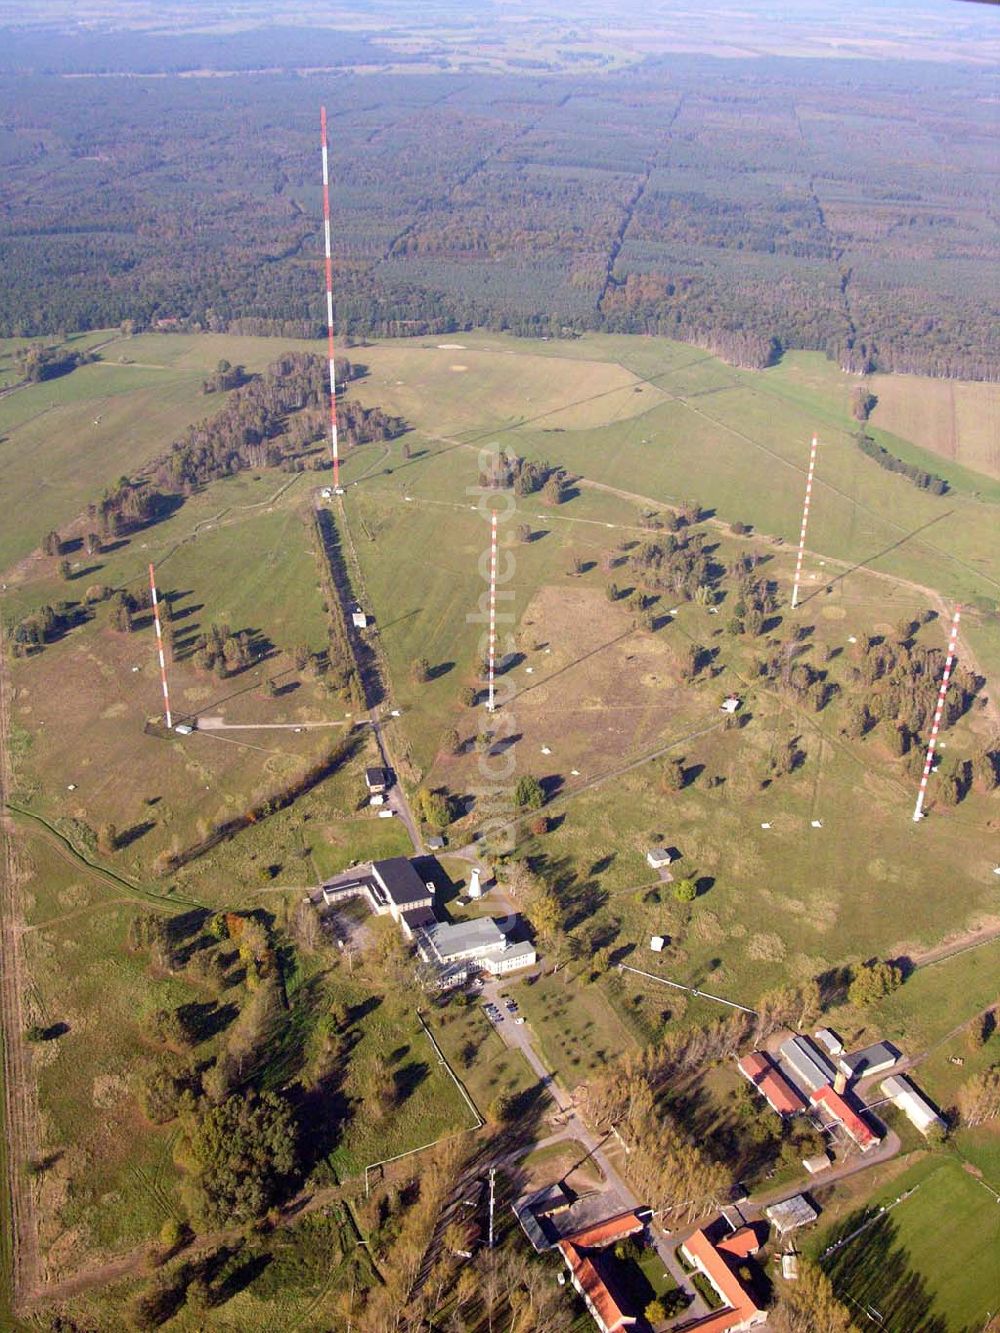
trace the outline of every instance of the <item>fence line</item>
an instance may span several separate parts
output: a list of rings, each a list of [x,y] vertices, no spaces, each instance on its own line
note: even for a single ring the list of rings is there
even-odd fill
[[[758,1012],[751,1008],[700,989],[682,984],[654,974],[620,963],[618,967],[619,972],[627,971],[664,985],[689,993],[694,996],[705,998],[756,1017]]]

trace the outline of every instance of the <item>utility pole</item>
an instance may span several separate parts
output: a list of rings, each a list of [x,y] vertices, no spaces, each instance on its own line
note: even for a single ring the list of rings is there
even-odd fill
[[[791,603],[791,608],[796,609],[798,605],[798,599],[812,491],[818,442],[818,438],[815,434],[812,439],[800,535]]]
[[[167,730],[172,729],[172,717],[167,680],[161,623],[154,566],[151,562],[149,568],[149,573],[151,600],[154,621],[162,691],[165,713],[165,719]]]
[[[337,419],[337,401],[334,344],[334,318],[330,196],[326,106],[321,108],[321,141],[324,221],[326,295],[328,342],[329,401],[330,417],[331,452],[333,469],[333,490],[335,494],[343,494],[340,484],[339,465],[339,449]]]
[[[936,746],[950,679],[956,652],[957,638],[961,609],[956,608],[951,626],[943,675],[940,687],[916,803],[912,818],[914,822],[919,822],[923,816],[923,807],[929,777],[933,767]]]
[[[489,1174],[489,1212],[488,1235],[488,1249],[494,1248],[494,1217],[495,1195],[495,1167],[491,1167]]]
[[[497,515],[495,511],[491,514],[490,576],[489,599],[489,633],[488,656],[488,690],[487,711],[491,713],[495,710],[495,671],[496,649],[496,587],[497,565]]]

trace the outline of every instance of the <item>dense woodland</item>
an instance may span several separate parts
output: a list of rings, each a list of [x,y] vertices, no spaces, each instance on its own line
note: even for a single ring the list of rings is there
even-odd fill
[[[0,74],[0,334],[31,336],[120,324],[316,336],[324,321],[317,109],[322,99],[331,108],[337,320],[347,335],[444,333],[481,324],[529,335],[567,336],[591,328],[670,335],[750,366],[765,365],[787,348],[821,348],[845,367],[993,379],[1000,368],[1000,323],[986,298],[1000,248],[990,202],[996,188],[986,70],[915,63],[663,57],[611,75],[319,75],[258,74],[246,79],[64,79],[55,74],[70,56],[59,46],[29,74]]]

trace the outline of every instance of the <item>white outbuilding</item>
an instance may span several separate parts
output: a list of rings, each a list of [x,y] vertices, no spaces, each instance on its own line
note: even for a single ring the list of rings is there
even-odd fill
[[[925,1136],[933,1127],[945,1128],[945,1123],[943,1119],[910,1081],[901,1075],[892,1075],[881,1082],[881,1091],[891,1099],[896,1107],[903,1112],[915,1127]]]

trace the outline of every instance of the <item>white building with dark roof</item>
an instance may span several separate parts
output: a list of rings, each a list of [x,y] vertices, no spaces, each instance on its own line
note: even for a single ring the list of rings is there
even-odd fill
[[[362,898],[376,914],[391,916],[407,939],[413,940],[422,959],[436,970],[440,985],[459,984],[481,970],[499,976],[533,965],[537,960],[536,950],[530,942],[513,942],[492,918],[486,917],[454,923],[439,921],[434,911],[434,886],[423,881],[411,861],[404,857],[393,857],[359,867],[322,885],[311,897],[318,906],[333,907],[352,898]]]
[[[415,930],[436,921],[433,911],[434,889],[422,880],[409,860],[403,856],[374,862],[369,866],[358,867],[350,875],[337,877],[323,885],[315,900],[329,908],[353,898],[362,898],[377,915],[389,914],[400,926],[406,938],[411,938]]]
[[[900,1052],[889,1043],[880,1042],[848,1055],[841,1055],[837,1062],[841,1072],[851,1079],[869,1077],[892,1068],[901,1058]]]

